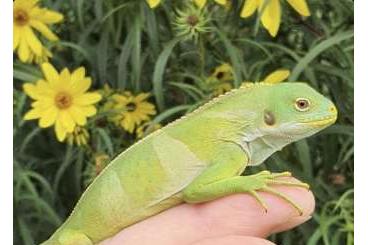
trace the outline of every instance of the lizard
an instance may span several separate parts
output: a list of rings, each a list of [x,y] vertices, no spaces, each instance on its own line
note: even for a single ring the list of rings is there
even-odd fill
[[[303,82],[288,82],[276,84],[257,83],[240,87],[215,98],[188,114],[170,123],[161,129],[154,132],[137,142],[118,155],[95,179],[84,192],[68,218],[43,245],[94,245],[129,226],[182,203],[203,203],[236,193],[246,193],[252,196],[267,210],[267,205],[257,192],[268,192],[281,198],[294,207],[302,215],[303,209],[286,195],[272,188],[273,184],[309,188],[307,183],[289,181],[282,177],[291,176],[290,172],[273,173],[264,171],[251,175],[242,175],[246,167],[259,165],[275,152],[291,143],[314,134],[334,123],[337,118],[337,110],[333,102]]]

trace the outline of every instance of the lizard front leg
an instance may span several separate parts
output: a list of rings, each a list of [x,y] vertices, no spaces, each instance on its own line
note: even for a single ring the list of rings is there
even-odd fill
[[[222,173],[229,173],[229,164],[225,164],[216,164],[207,169],[203,174],[198,177],[188,186],[184,189],[183,194],[184,201],[188,203],[199,203],[213,200],[218,198],[237,193],[247,193],[253,196],[267,212],[267,206],[257,192],[266,192],[277,196],[289,203],[302,215],[303,211],[300,206],[284,194],[271,187],[273,185],[280,185],[300,187],[308,189],[309,185],[304,183],[288,181],[279,178],[291,176],[291,172],[276,173],[272,173],[268,171],[263,171],[254,175],[244,176],[226,176]]]

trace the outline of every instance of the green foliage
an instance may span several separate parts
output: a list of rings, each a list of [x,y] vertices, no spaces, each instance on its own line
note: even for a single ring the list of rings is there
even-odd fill
[[[205,88],[206,81],[216,66],[226,62],[232,65],[234,76],[233,87],[238,87],[244,80],[257,81],[276,69],[283,68],[292,70],[290,81],[306,81],[334,101],[339,111],[338,123],[316,136],[289,146],[269,159],[266,164],[250,170],[256,172],[261,168],[276,171],[290,170],[296,177],[310,184],[316,198],[316,212],[310,221],[294,230],[271,237],[279,244],[324,244],[328,245],[353,244],[353,165],[353,1],[346,0],[308,1],[313,16],[303,20],[292,10],[283,5],[283,18],[280,30],[276,38],[271,38],[262,28],[258,28],[257,18],[243,19],[239,17],[241,1],[235,1],[229,10],[212,3],[207,6],[210,30],[199,34],[197,42],[177,34],[173,25],[177,9],[183,9],[182,1],[167,0],[156,9],[149,9],[145,1],[131,0],[104,0],[76,1],[46,0],[43,4],[66,15],[64,23],[55,27],[61,41],[50,45],[53,55],[51,62],[58,68],[68,67],[72,69],[85,65],[88,74],[92,76],[94,89],[102,89],[106,83],[114,89],[129,90],[135,93],[150,92],[159,111],[152,122],[164,125],[201,105],[213,96],[210,90]],[[21,89],[23,82],[37,81],[42,75],[39,68],[34,65],[27,65],[14,61],[14,244],[35,245],[49,236],[53,231],[68,215],[88,183],[99,171],[97,154],[106,154],[110,159],[137,140],[135,136],[111,126],[102,113],[95,116],[88,124],[91,134],[90,145],[83,147],[72,146],[57,142],[52,129],[40,129],[35,122],[24,122],[22,118],[29,107],[29,101]]]

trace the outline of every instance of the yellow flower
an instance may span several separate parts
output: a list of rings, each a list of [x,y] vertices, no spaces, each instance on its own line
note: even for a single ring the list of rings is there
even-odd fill
[[[45,78],[36,82],[36,84],[30,83],[24,84],[23,88],[26,94],[36,101],[32,103],[32,109],[25,114],[24,119],[26,120],[39,119],[39,127],[44,128],[54,125],[57,138],[61,142],[65,140],[67,133],[72,133],[77,125],[82,126],[86,124],[86,118],[96,114],[96,109],[93,105],[101,99],[101,95],[97,93],[86,92],[91,85],[91,79],[85,76],[85,70],[82,66],[71,73],[66,68],[59,74],[52,65],[44,62],[41,66]]]
[[[290,71],[286,69],[280,69],[273,72],[268,75],[261,81],[259,82],[263,83],[272,84],[279,83],[286,80],[289,76],[290,75]],[[254,86],[253,85],[254,83],[250,81],[244,81],[241,86],[242,87]]]
[[[258,12],[261,12],[261,21],[264,27],[267,29],[271,36],[275,37],[278,32],[281,20],[281,13],[280,0],[245,0],[241,13],[241,17],[245,18],[251,16],[258,8]],[[286,0],[297,12],[303,16],[309,16],[310,12],[306,0]]]
[[[207,1],[208,0],[193,0],[195,3],[199,8],[203,8],[206,5]],[[228,4],[231,1],[227,0],[213,0],[217,3],[221,5],[225,5],[224,6]]]
[[[143,125],[139,126],[136,130],[137,138],[142,138],[159,129],[162,127],[161,124],[144,123]]]
[[[218,96],[227,92],[231,90],[232,88],[232,84],[230,83],[221,83],[214,89],[213,94],[213,96]]]
[[[63,20],[63,15],[57,12],[49,10],[45,8],[40,8],[38,5],[38,0],[15,0],[13,3],[13,51],[17,50],[18,56],[23,63],[34,59],[31,56],[43,57],[43,45],[34,33],[34,29],[41,33],[46,38],[51,41],[55,41],[59,38],[49,29],[47,25],[57,23]]]
[[[146,0],[146,1],[148,4],[150,8],[154,8],[158,6],[161,1],[162,0]]]
[[[113,117],[113,121],[121,126],[122,128],[131,133],[133,133],[135,128],[139,126],[142,122],[150,120],[150,116],[156,114],[154,105],[145,100],[150,96],[149,93],[141,93],[137,96],[133,96],[130,92],[126,92],[123,94],[114,94],[112,97],[113,103],[111,107],[117,114]]]
[[[233,69],[231,65],[227,63],[223,63],[215,68],[214,72],[209,76],[206,82],[212,91],[214,96],[217,96],[222,94],[232,89],[233,73]]]
[[[82,146],[87,145],[90,136],[86,128],[78,126],[76,126],[73,131],[72,133],[68,133],[66,137],[68,144],[72,145],[75,144],[78,146]]]
[[[213,78],[215,78],[222,82],[226,82],[234,80],[233,79],[233,69],[231,65],[227,63],[223,63],[222,65],[216,67],[214,71],[211,76]]]

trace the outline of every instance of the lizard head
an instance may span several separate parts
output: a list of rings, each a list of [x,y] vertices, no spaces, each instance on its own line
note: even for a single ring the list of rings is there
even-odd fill
[[[283,83],[281,84],[273,85],[268,89],[266,90],[267,96],[267,102],[263,106],[263,118],[258,118],[262,121],[260,124],[262,129],[270,133],[279,131],[295,137],[297,139],[306,137],[319,131],[334,123],[337,118],[337,110],[335,106],[330,100],[319,93],[305,83]]]
[[[255,91],[258,90],[258,98],[253,98],[256,102],[252,105],[253,109],[261,113],[255,114],[249,125],[244,133],[243,142],[251,157],[251,165],[256,165],[261,163],[274,152],[280,150],[287,144],[312,135],[334,123],[337,118],[337,110],[334,104],[328,99],[306,84],[304,83],[282,83],[274,85],[256,85],[256,88],[249,88]]]

